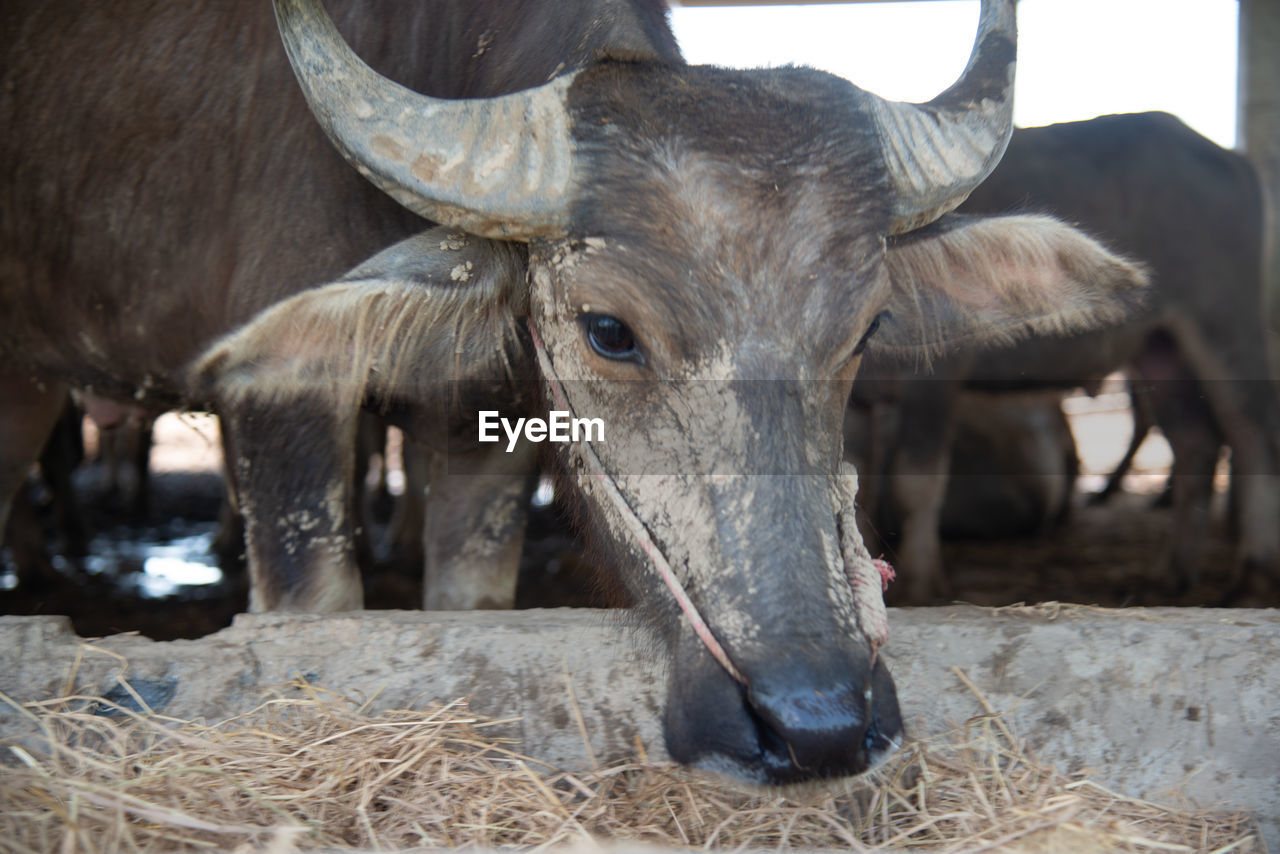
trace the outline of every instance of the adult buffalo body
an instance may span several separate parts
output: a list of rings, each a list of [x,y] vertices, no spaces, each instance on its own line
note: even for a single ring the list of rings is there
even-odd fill
[[[946,486],[947,454],[958,398],[967,388],[994,392],[1091,386],[1108,373],[1126,368],[1174,450],[1174,523],[1168,562],[1154,566],[1153,580],[1175,589],[1196,585],[1207,538],[1212,481],[1220,444],[1230,445],[1235,491],[1239,500],[1238,591],[1255,597],[1280,580],[1280,402],[1268,371],[1261,277],[1263,213],[1257,176],[1244,157],[1215,145],[1166,113],[1118,115],[1016,131],[1001,163],[960,210],[984,214],[1031,210],[1061,216],[1098,236],[1111,247],[1149,264],[1153,282],[1145,308],[1122,324],[1069,337],[1034,337],[1001,352],[964,348],[934,363],[932,376],[906,380],[896,366],[868,363],[859,380],[890,378],[903,429],[881,455],[890,474],[884,495],[901,536],[896,558],[907,599],[919,602],[946,595],[947,587],[938,552],[939,520]],[[874,385],[860,381],[855,394]]]
[[[255,609],[358,608],[361,593],[351,554],[349,474],[357,407],[373,402],[433,427],[444,448],[487,472],[504,447],[476,442],[479,410],[529,416],[547,405],[606,420],[606,442],[560,445],[557,459],[586,519],[666,646],[672,663],[664,731],[675,759],[773,782],[858,773],[885,757],[902,735],[893,684],[876,650],[886,637],[879,576],[852,522],[855,476],[841,465],[841,417],[864,346],[910,355],[951,339],[1087,326],[1121,317],[1142,287],[1142,274],[1075,231],[1045,217],[952,220],[946,216],[998,161],[1008,135],[1014,48],[1012,2],[984,2],[977,46],[962,79],[928,105],[890,103],[816,70],[733,71],[683,65],[657,3],[334,4],[341,26],[381,73],[364,66],[313,2],[278,0],[279,27],[313,113],[355,170],[335,162],[299,99],[260,9],[229,2],[92,6],[45,2],[5,4],[4,172],[11,180],[2,215],[6,421],[23,443],[4,442],[5,494],[31,454],[52,395],[68,382],[151,407],[209,404],[223,417],[239,506],[246,516]],[[508,529],[503,507],[472,515],[478,529],[498,536]],[[427,221],[390,208],[356,177],[357,171]],[[749,476],[746,461],[768,460],[769,476]]]

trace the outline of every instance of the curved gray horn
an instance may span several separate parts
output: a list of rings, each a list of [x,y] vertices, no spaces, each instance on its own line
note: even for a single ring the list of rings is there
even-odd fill
[[[926,224],[957,207],[977,185],[988,176],[1003,155],[1012,131],[1012,96],[1016,49],[1015,0],[983,0],[974,48],[964,72],[952,86],[928,103],[914,104],[872,98],[872,107],[894,193],[890,234],[901,234]]]
[[[429,219],[487,237],[520,239],[563,234],[568,218],[572,149],[565,95],[574,75],[564,75],[540,87],[500,97],[463,100],[437,99],[418,94],[375,73],[351,50],[317,0],[274,0],[277,22],[291,63],[313,114],[338,149],[365,176],[407,208]]]

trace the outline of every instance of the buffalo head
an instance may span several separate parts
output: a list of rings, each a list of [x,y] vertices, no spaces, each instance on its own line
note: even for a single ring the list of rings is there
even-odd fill
[[[737,71],[650,61],[604,60],[529,90],[493,99],[446,101],[417,94],[375,74],[352,53],[313,0],[275,0],[283,38],[312,110],[340,151],[365,175],[409,208],[444,226],[395,251],[382,271],[302,295],[279,309],[296,325],[338,298],[376,301],[399,319],[416,299],[431,323],[390,319],[383,325],[401,332],[357,370],[362,390],[414,386],[426,397],[440,381],[538,373],[547,399],[606,424],[605,442],[562,446],[560,465],[599,539],[665,644],[671,667],[664,731],[673,758],[758,781],[779,782],[861,773],[890,753],[903,735],[895,691],[879,651],[887,633],[878,575],[852,521],[856,476],[842,461],[842,416],[864,348],[917,355],[955,339],[1008,339],[1027,332],[1076,328],[1119,316],[1142,282],[1139,271],[1066,226],[1040,217],[969,219],[948,215],[997,163],[1011,130],[1014,0],[985,0],[973,57],[959,82],[923,106],[888,102],[835,77],[808,69]],[[414,288],[414,268],[441,270],[427,287]]]

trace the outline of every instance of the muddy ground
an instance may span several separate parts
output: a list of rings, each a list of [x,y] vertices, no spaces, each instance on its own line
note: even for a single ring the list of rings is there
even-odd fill
[[[141,521],[129,518],[128,486],[111,488],[100,463],[82,465],[76,476],[78,498],[92,537],[87,558],[58,555],[56,531],[49,530],[53,569],[38,581],[20,584],[10,565],[0,572],[0,614],[69,614],[78,633],[86,638],[133,630],[158,640],[202,636],[227,625],[247,604],[247,580],[237,554],[211,555],[223,498],[215,433],[189,419],[161,423],[153,453],[149,509]],[[1041,536],[985,542],[945,542],[943,553],[954,600],[984,605],[1062,601],[1110,606],[1219,604],[1231,583],[1232,549],[1227,530],[1225,497],[1220,494],[1205,574],[1198,585],[1188,590],[1170,590],[1161,573],[1172,522],[1171,510],[1153,505],[1168,455],[1158,445],[1143,450],[1129,489],[1101,508],[1087,505],[1087,490],[1099,486],[1099,475],[1127,441],[1121,404],[1104,402],[1073,418],[1085,471],[1069,518],[1059,529]],[[552,506],[535,509],[527,540],[518,595],[519,607],[611,605],[592,567]],[[365,571],[366,605],[370,608],[404,608],[421,600],[420,569],[397,559],[383,540],[386,514],[374,513],[375,557]],[[44,525],[51,526],[47,493],[34,489]],[[1232,605],[1280,606],[1266,595]],[[170,564],[194,572],[194,576],[168,575]],[[191,577],[199,583],[177,583]]]

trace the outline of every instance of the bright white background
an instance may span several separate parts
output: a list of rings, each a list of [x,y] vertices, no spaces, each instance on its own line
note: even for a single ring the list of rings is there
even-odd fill
[[[1022,127],[1085,119],[1103,114],[1157,109],[1175,113],[1201,133],[1230,148],[1235,143],[1237,0],[1020,0],[1019,5],[1019,59],[1015,97],[1015,122]],[[899,2],[804,6],[678,7],[672,10],[673,27],[689,62],[749,67],[801,64],[829,70],[887,98],[925,101],[946,87],[962,70],[971,48],[978,15],[978,0]]]

